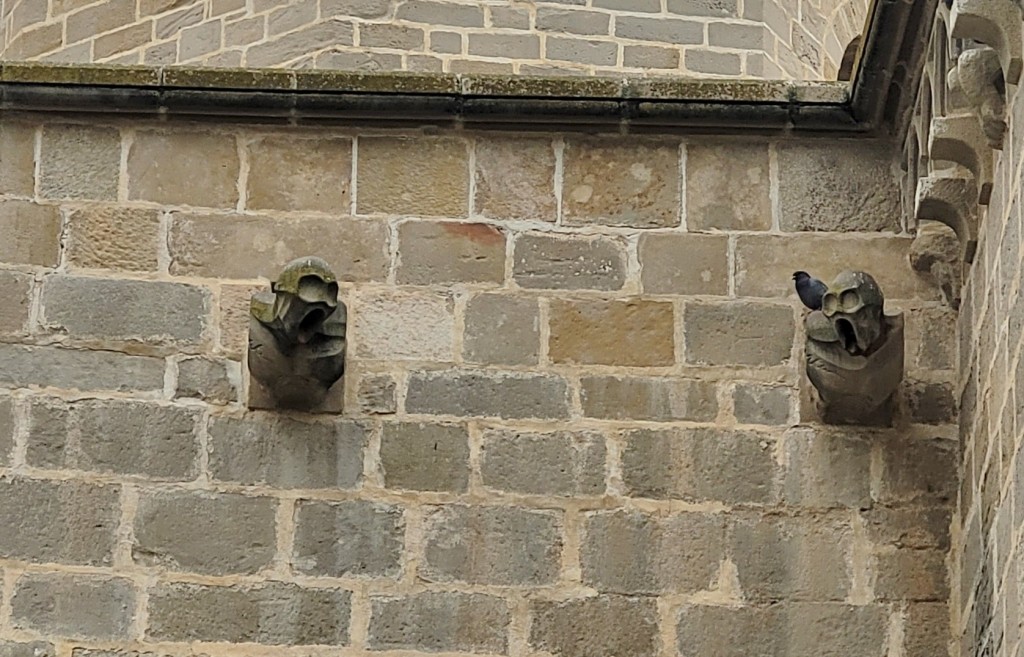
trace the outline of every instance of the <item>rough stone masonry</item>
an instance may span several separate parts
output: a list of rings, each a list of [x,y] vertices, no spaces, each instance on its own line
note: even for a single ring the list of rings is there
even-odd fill
[[[956,494],[954,313],[907,262],[912,238],[902,223],[890,147],[870,140],[830,140],[401,130],[360,127],[279,127],[227,120],[196,122],[25,113],[0,119],[0,495],[0,656],[96,657],[112,655],[445,655],[699,657],[751,654],[934,657],[948,644],[948,526]],[[823,276],[867,264],[907,323],[907,372],[897,429],[826,428],[802,395],[801,307],[790,286],[795,268]],[[243,365],[250,297],[292,257],[322,256],[339,275],[350,319],[344,414],[313,415],[247,410]]]

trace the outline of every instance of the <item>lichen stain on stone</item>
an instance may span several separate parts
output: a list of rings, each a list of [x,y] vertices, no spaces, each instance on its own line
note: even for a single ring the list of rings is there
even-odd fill
[[[461,236],[466,238],[473,242],[490,245],[504,241],[504,236],[501,230],[489,225],[480,223],[464,223],[452,222],[444,224],[444,230],[451,234]]]

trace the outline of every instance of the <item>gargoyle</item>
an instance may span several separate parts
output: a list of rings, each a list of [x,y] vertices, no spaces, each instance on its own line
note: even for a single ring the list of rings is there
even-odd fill
[[[822,300],[822,308],[808,314],[805,321],[806,335],[806,372],[819,395],[823,421],[834,424],[885,425],[891,423],[895,396],[903,376],[904,359],[903,318],[901,314],[888,316],[883,313],[884,297],[875,280],[867,273],[846,271],[840,274],[829,287]]]
[[[248,404],[255,408],[286,408],[300,410],[341,410],[325,407],[329,392],[344,373],[347,309],[338,299],[338,282],[327,263],[316,257],[298,258],[286,265],[276,281],[271,284],[271,292],[259,292],[251,299],[248,359],[248,367],[252,377]]]

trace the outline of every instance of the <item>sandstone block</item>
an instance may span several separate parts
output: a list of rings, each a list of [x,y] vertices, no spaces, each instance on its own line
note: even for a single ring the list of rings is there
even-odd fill
[[[627,444],[622,455],[622,478],[629,495],[641,497],[698,501],[715,501],[727,504],[771,503],[776,501],[777,493],[773,484],[776,470],[771,443],[763,433],[710,429],[681,429],[668,431],[637,430],[626,433]]]
[[[690,303],[686,305],[684,313],[686,360],[689,364],[720,365],[769,366],[784,364],[789,360],[794,340],[795,324],[791,307],[745,302],[726,302],[722,303]]]
[[[368,293],[358,299],[352,322],[349,328],[358,358],[378,360],[451,361],[453,357],[454,323],[454,306],[452,298],[446,294],[424,292],[420,293],[400,293],[387,296],[372,296]]]
[[[330,19],[253,46],[247,49],[245,59],[245,66],[255,68],[278,67],[290,61],[307,56],[312,52],[330,47],[354,45],[354,29],[352,23],[342,19]]]
[[[704,39],[704,24],[696,21],[691,21],[661,18],[654,18],[621,16],[616,18],[615,36],[633,39],[685,45],[703,44]]]
[[[597,8],[634,12],[657,13],[661,13],[661,5],[660,0],[593,0],[591,5]]]
[[[725,550],[725,520],[720,516],[712,514],[686,513],[667,515],[653,515],[636,511],[600,511],[587,514],[581,552],[581,561],[584,583],[602,592],[633,594],[692,593],[708,588],[718,571],[718,564]],[[635,555],[644,555],[644,559],[637,559]]]
[[[307,422],[271,413],[254,412],[241,416],[213,416],[210,420],[210,473],[215,480],[236,482],[246,485],[267,485],[279,488],[354,488],[361,478],[364,447],[367,441],[367,428],[360,423],[339,419],[323,422]]]
[[[870,540],[877,546],[888,546],[918,550],[933,548],[944,551],[948,549],[950,542],[950,531],[951,509],[942,507],[909,507],[892,508],[877,506],[861,514]]]
[[[419,576],[427,581],[442,582],[463,582],[471,584],[506,586],[539,586],[552,584],[558,579],[562,544],[559,517],[553,511],[534,511],[515,508],[450,505],[429,510],[425,522],[425,558],[419,569]]]
[[[870,488],[871,447],[869,442],[857,436],[847,436],[840,433],[827,433],[810,429],[794,429],[785,434],[785,452],[788,465],[783,481],[783,496],[787,503],[800,506],[819,507],[844,507],[865,508],[871,505]]]
[[[341,281],[382,280],[386,278],[389,260],[386,227],[382,222],[371,220],[306,218],[289,220],[258,216],[223,216],[188,214],[174,214],[170,235],[171,273],[177,275],[192,275],[224,278],[247,279],[261,277],[273,280],[285,264],[298,257],[311,255],[323,258],[329,263]]]
[[[366,375],[359,378],[356,392],[358,407],[364,413],[381,415],[397,413],[397,383],[393,376],[386,374]]]
[[[679,225],[679,156],[677,146],[669,141],[645,142],[634,138],[629,142],[619,143],[604,141],[569,140],[565,146],[563,211],[565,222],[570,225],[598,224],[644,228],[670,227]],[[657,23],[665,23],[664,19],[657,19]],[[549,50],[553,38],[548,38]]]
[[[732,23],[725,23],[713,22],[708,24],[708,42],[710,46],[714,46],[744,50],[770,50],[774,42],[774,37],[767,27],[763,25]]]
[[[13,402],[9,396],[0,396],[0,467],[6,467],[10,462],[14,445],[15,419],[14,417]]]
[[[150,591],[148,637],[149,640],[182,642],[197,641],[278,645],[344,645],[348,643],[351,594],[347,591],[324,588],[303,588],[294,584],[271,582],[262,585],[229,587],[186,583],[161,583]]]
[[[129,271],[155,271],[157,267],[160,216],[159,211],[109,206],[91,206],[70,212],[68,223],[68,260],[72,266],[93,269],[107,269]]]
[[[184,205],[234,209],[238,201],[237,181],[240,167],[235,136],[196,132],[163,132],[144,130],[137,132],[128,154],[129,198],[173,205]],[[195,185],[195,180],[203,180],[203,185]]]
[[[783,425],[788,424],[791,405],[794,392],[791,388],[740,383],[736,385],[733,394],[734,413],[738,422],[748,424]]]
[[[30,309],[30,297],[33,280],[31,275],[10,271],[0,271],[0,307],[5,309],[3,314],[0,318],[0,334],[13,335],[22,335],[26,333]]]
[[[406,402],[406,412],[443,415],[497,417],[509,419],[524,419],[528,418],[549,419],[568,417],[568,383],[560,376],[544,374],[514,373],[501,373],[467,370],[411,372]]]
[[[867,239],[853,239],[842,236],[802,235],[798,236],[742,235],[737,238],[736,251],[736,292],[741,296],[796,298],[792,277],[794,271],[805,270],[829,284],[842,270],[869,269],[888,299],[910,299],[929,300],[938,298],[938,291],[910,269],[908,257],[912,239],[900,237]],[[885,266],[869,266],[875,263],[889,263]]]
[[[603,66],[614,66],[616,61],[618,48],[617,44],[608,41],[566,38],[548,36],[545,43],[545,59]]]
[[[785,599],[827,601],[844,601],[850,589],[850,579],[847,566],[847,555],[851,549],[852,529],[841,519],[802,517],[789,518],[765,516],[735,517],[732,532],[732,558],[737,567],[740,584],[746,599],[763,602]]]
[[[898,231],[900,222],[900,193],[890,149],[879,144],[846,142],[841,147],[834,143],[783,143],[778,146],[780,224],[783,231]]]
[[[7,531],[0,534],[0,554],[5,558],[34,562],[51,562],[68,564],[98,566],[110,565],[120,513],[119,487],[111,485],[95,485],[72,481],[48,481],[8,478],[0,481],[0,524],[5,527],[31,527],[32,531]]]
[[[225,404],[235,402],[239,396],[235,381],[240,381],[241,374],[239,364],[233,361],[201,357],[185,358],[178,362],[178,370],[177,387],[175,393],[175,397],[195,398],[217,404]]]
[[[372,597],[368,644],[371,650],[411,650],[435,652],[455,651],[506,654],[510,616],[506,601],[501,598],[487,595],[453,592],[426,592],[403,597]]]
[[[461,492],[467,490],[469,475],[469,449],[467,428],[463,425],[447,425],[408,422],[384,424],[380,450],[381,465],[386,486],[390,488]]]
[[[681,379],[599,376],[582,378],[580,397],[584,415],[590,417],[621,420],[628,419],[655,421],[689,420],[694,421],[713,421],[718,414],[718,406],[714,384],[709,381]]]
[[[674,311],[671,303],[637,299],[625,301],[570,301],[557,299],[551,301],[549,354],[552,362],[650,367],[671,365],[675,363],[674,344]]]
[[[687,145],[686,162],[686,209],[687,225],[690,230],[768,230],[772,223],[772,207],[770,197],[769,160],[768,146],[764,143],[718,143],[714,144],[697,142]],[[691,67],[696,51],[688,51],[686,58],[687,67],[700,72],[717,73]],[[703,56],[723,54],[717,53],[699,53]]]
[[[139,401],[119,400],[85,400],[68,404],[58,399],[34,398],[29,414],[29,436],[26,459],[31,466],[53,469],[69,469],[142,476],[154,479],[177,480],[192,480],[198,473],[197,459],[199,448],[196,432],[200,414],[197,410]]]
[[[766,657],[783,657],[787,655],[824,655],[850,657],[872,657],[884,653],[888,612],[882,605],[857,606],[831,603],[804,603],[798,602],[764,606],[733,607],[717,606],[685,606],[679,611],[677,630],[678,650],[688,657],[714,657],[722,655],[758,655]],[[728,632],[717,631],[723,627],[731,628]]]
[[[742,72],[742,60],[739,54],[693,49],[686,51],[684,59],[685,68],[689,71],[720,76],[739,76]],[[756,223],[761,223],[766,220],[770,223],[771,219],[770,215],[766,218],[753,219]],[[734,219],[736,213],[730,213]]]
[[[489,488],[509,492],[543,495],[599,495],[605,492],[605,464],[606,452],[604,436],[590,431],[560,431],[547,433],[498,429],[489,429],[484,432],[480,466],[483,483]]]
[[[257,210],[314,211],[346,215],[350,209],[352,151],[352,140],[339,138],[298,139],[293,136],[265,136],[249,145],[249,170],[246,207]]]
[[[296,28],[316,22],[318,15],[318,0],[300,0],[298,2],[276,8],[267,17],[267,24],[268,32],[273,35],[288,32]]]
[[[168,490],[141,493],[134,529],[133,559],[140,565],[166,568],[170,570],[215,575],[238,573],[254,573],[270,564],[276,549],[275,524],[276,501],[270,498],[194,491]]]
[[[537,300],[494,294],[483,294],[471,298],[466,307],[463,356],[466,361],[473,363],[523,365],[536,364],[539,358],[540,340],[539,313]]]
[[[655,599],[603,595],[596,597],[561,601],[531,600],[532,622],[529,641],[530,648],[565,657],[614,657],[620,655],[635,657],[654,657],[660,654],[657,605]]]
[[[621,289],[626,279],[626,248],[623,242],[612,238],[561,237],[539,234],[524,234],[516,239],[513,258],[513,274],[516,284],[524,288],[555,289],[582,289],[615,290]]]
[[[882,467],[879,497],[882,502],[924,499],[946,501],[956,498],[957,456],[953,445],[940,439],[924,440],[900,440],[894,437],[882,442]]]
[[[40,193],[44,198],[65,199],[84,199],[116,202],[121,154],[121,139],[118,129],[87,126],[63,125],[46,125],[42,132],[42,140],[40,170]]]
[[[738,4],[736,0],[667,0],[667,12],[689,16],[705,16],[738,17]]]
[[[491,225],[478,223],[408,221],[400,225],[398,230],[399,248],[399,261],[397,271],[397,282],[401,284],[424,285],[444,283],[501,283],[504,278],[506,237],[504,231]]]
[[[394,577],[400,574],[405,525],[402,509],[396,506],[359,500],[335,503],[299,500],[296,512],[295,544],[292,558],[295,569],[304,574],[333,577],[353,576]]]
[[[147,21],[132,25],[96,38],[93,44],[93,58],[99,59],[113,56],[143,46],[148,45],[151,41],[153,30],[153,24]]]
[[[557,216],[557,203],[554,192],[555,156],[551,140],[514,138],[490,138],[477,140],[475,156],[476,195],[474,205],[476,212],[493,219],[555,221]],[[433,33],[431,38],[433,43],[439,33]]]
[[[129,632],[135,604],[135,590],[130,580],[103,576],[41,573],[28,573],[18,579],[11,603],[11,620],[15,628],[51,635],[104,640],[129,639]]]
[[[368,137],[359,139],[358,156],[358,190],[357,205],[359,214],[378,213],[428,216],[465,217],[468,210],[469,180],[468,147],[461,139],[442,137],[403,138],[399,137]],[[444,8],[455,8],[481,12],[480,8],[455,5],[441,5],[423,0],[403,3],[398,18],[419,6],[431,5],[433,9],[444,14]],[[435,23],[443,20],[443,15],[431,15],[429,22]]]
[[[610,20],[611,14],[577,9],[563,9],[551,7],[542,7],[537,9],[536,22],[536,29],[543,31],[559,32],[583,35],[607,35],[609,31]]]
[[[491,25],[495,27],[515,29],[528,30],[530,26],[530,17],[529,13],[525,8],[511,7],[502,7],[489,7],[490,11]]]
[[[944,650],[948,652],[949,636],[948,626],[949,622],[949,610],[947,604],[943,603],[924,603],[909,605],[907,614],[905,636],[905,654],[909,657],[927,657],[931,655],[941,655]],[[1014,619],[1011,624],[1016,624],[1016,616],[1008,613],[1008,619]],[[1006,644],[1013,644],[1011,640]]]
[[[484,57],[507,57],[521,60],[526,59],[539,59],[541,47],[539,36],[528,34],[472,34],[468,34],[468,54]]]
[[[388,48],[409,51],[423,51],[425,39],[423,29],[413,28],[399,25],[366,23],[359,25],[360,41],[360,47],[367,47]]]
[[[163,359],[127,355],[115,352],[74,350],[55,347],[33,347],[21,345],[0,345],[0,359],[4,364],[4,368],[0,369],[0,385],[15,387],[26,387],[32,385],[69,389],[123,391],[159,391],[163,390],[164,364]]]
[[[893,552],[886,552],[875,555],[876,575],[874,590],[877,599],[882,601],[905,600],[942,602],[947,600],[949,595],[948,576],[945,551],[899,549]]]
[[[623,66],[650,69],[675,69],[679,67],[680,54],[676,49],[651,46],[632,46],[628,45],[623,47]]]
[[[412,0],[403,4],[398,8],[397,18],[421,23],[447,25],[467,27],[484,27],[484,15],[482,7],[427,0]]]
[[[55,657],[56,653],[54,646],[49,643],[40,641],[30,642],[26,642],[0,641],[0,657]]]
[[[201,341],[207,324],[210,307],[209,293],[205,289],[176,283],[88,278],[56,275],[46,278],[43,285],[44,324],[76,338],[91,338],[120,340],[158,344],[195,344]]]
[[[0,202],[0,234],[4,235],[4,239],[0,242],[0,262],[8,264],[53,267],[58,261],[61,222],[58,209],[52,206],[41,206],[27,201],[4,200]]]
[[[391,5],[390,0],[320,0],[321,14],[325,17],[335,15],[347,17],[351,16],[363,18],[379,18],[384,16]]]
[[[0,127],[0,147],[5,155],[0,165],[0,193],[27,197],[34,195],[35,152],[35,142],[36,126],[12,122],[5,120]]]
[[[906,325],[907,355],[910,362],[909,367],[934,370],[944,370],[953,369],[956,358],[956,313],[948,308],[924,308],[905,313]],[[1020,333],[1013,331],[1013,319],[1011,319],[1011,341]],[[1010,314],[1013,318],[1017,314],[1011,310]]]
[[[652,233],[641,235],[639,243],[639,259],[642,269],[641,277],[645,294],[693,294],[726,295],[728,291],[728,238],[722,235],[664,234]]]
[[[461,34],[452,32],[434,31],[429,32],[430,40],[430,50],[435,53],[458,54],[462,53],[463,42]]]
[[[954,398],[954,393],[952,384],[944,382],[927,382],[912,380],[904,380],[902,392],[911,421],[925,424],[945,424],[955,422],[957,414],[957,404]],[[1005,430],[1012,430],[1011,426]]]

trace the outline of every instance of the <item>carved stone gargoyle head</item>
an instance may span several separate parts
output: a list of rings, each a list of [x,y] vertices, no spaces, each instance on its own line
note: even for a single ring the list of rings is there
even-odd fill
[[[805,352],[807,374],[818,393],[822,418],[825,422],[835,424],[886,425],[891,422],[895,404],[895,395],[903,377],[904,357],[903,318],[901,314],[890,316],[884,315],[884,297],[875,280],[867,273],[846,271],[836,278],[823,297],[821,310],[809,313],[805,321],[807,340]]]
[[[340,411],[340,395],[329,394],[344,373],[347,309],[338,299],[338,281],[325,261],[315,257],[303,257],[288,263],[271,286],[271,291],[257,293],[251,300],[248,360],[249,371],[252,376],[248,405],[255,408],[285,408],[303,410]]]

